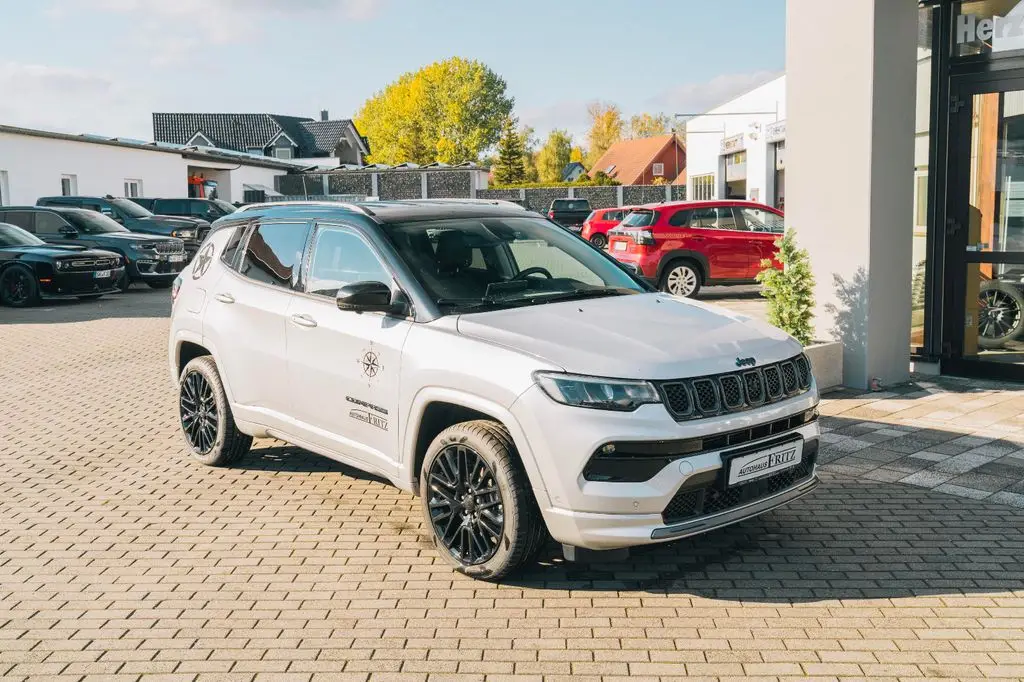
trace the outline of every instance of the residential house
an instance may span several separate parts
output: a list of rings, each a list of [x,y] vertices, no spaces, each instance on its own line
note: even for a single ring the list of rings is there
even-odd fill
[[[602,171],[624,185],[648,185],[673,182],[681,175],[685,177],[686,169],[686,147],[682,140],[673,134],[658,136],[623,140],[612,145],[590,170],[591,177],[598,171]]]
[[[562,176],[562,182],[576,182],[579,178],[587,173],[585,168],[581,162],[571,162],[563,169]]]
[[[368,143],[349,119],[330,120],[328,112],[322,110],[320,120],[308,118],[270,114],[153,113],[153,132],[156,141],[190,146],[219,148],[282,159],[309,160],[311,165],[332,166],[351,165],[362,166],[369,151]]]

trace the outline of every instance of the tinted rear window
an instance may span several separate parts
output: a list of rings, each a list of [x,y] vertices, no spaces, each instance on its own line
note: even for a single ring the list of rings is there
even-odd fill
[[[633,210],[621,223],[622,226],[635,227],[649,226],[654,222],[655,216],[654,211],[648,210]]]
[[[585,210],[589,211],[591,207],[588,200],[579,200],[557,199],[552,203],[552,210],[564,210],[581,211]]]

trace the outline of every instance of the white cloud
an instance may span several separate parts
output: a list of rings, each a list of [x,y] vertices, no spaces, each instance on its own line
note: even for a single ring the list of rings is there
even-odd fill
[[[550,131],[557,128],[567,130],[573,137],[575,144],[584,144],[587,131],[589,127],[589,119],[587,111],[588,100],[562,100],[548,105],[529,107],[525,107],[517,111],[520,121],[535,128],[538,137],[542,143]]]
[[[648,108],[657,111],[662,111],[670,115],[677,113],[699,114],[720,105],[781,75],[784,72],[763,70],[748,73],[726,74],[715,77],[708,81],[675,86],[652,96],[647,102]]]
[[[47,16],[59,20],[78,12],[104,12],[129,15],[135,18],[145,17],[136,35],[136,43],[149,51],[151,64],[155,66],[177,65],[207,45],[216,46],[242,42],[264,34],[271,23],[286,18],[298,16],[308,20],[311,15],[323,15],[317,20],[361,22],[375,18],[386,0],[225,0],[53,0],[46,11]]]
[[[4,124],[63,132],[108,134],[146,139],[150,136],[150,117],[141,93],[136,89],[129,93],[121,88],[114,79],[105,75],[86,71],[12,62],[0,62],[0,90],[4,95],[0,100],[0,123]]]

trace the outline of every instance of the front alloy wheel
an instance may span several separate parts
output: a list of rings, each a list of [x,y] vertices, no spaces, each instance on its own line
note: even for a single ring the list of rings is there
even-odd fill
[[[978,336],[979,345],[985,349],[1001,348],[1008,341],[1016,340],[1024,328],[1024,295],[1012,285],[993,280],[983,283],[979,295]]]
[[[667,293],[681,297],[695,297],[700,288],[700,275],[692,264],[686,263],[682,263],[671,266],[664,279],[663,290]]]
[[[0,303],[14,307],[25,307],[36,303],[39,297],[38,287],[31,271],[25,266],[16,264],[10,267],[0,275]]]
[[[250,450],[252,437],[241,432],[237,427],[216,364],[210,355],[193,358],[182,371],[179,382],[179,413],[182,432],[193,457],[207,466],[225,466],[236,462]]]
[[[502,500],[493,472],[477,453],[462,444],[453,444],[446,447],[434,460],[428,475],[430,520],[435,534],[441,544],[463,565],[478,565],[493,557],[503,533],[505,524]]]
[[[220,419],[212,388],[204,376],[200,372],[194,371],[186,374],[182,380],[179,403],[182,428],[187,441],[196,454],[208,455],[215,443]]]

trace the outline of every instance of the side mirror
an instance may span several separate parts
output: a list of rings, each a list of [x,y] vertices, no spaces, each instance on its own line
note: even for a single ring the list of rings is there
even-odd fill
[[[349,284],[342,287],[338,290],[336,299],[337,307],[341,310],[360,312],[398,312],[396,303],[393,299],[390,287],[382,282],[374,281],[364,281]]]
[[[79,235],[78,231],[74,228],[70,226],[64,226],[60,228],[60,233],[65,237],[71,239],[77,238]]]

